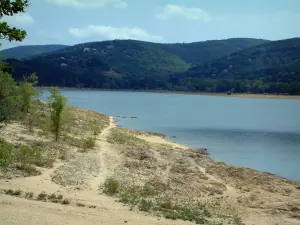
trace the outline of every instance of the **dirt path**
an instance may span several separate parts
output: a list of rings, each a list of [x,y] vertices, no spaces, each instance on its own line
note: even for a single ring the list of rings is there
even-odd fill
[[[98,191],[99,189],[99,185],[103,184],[104,182],[108,177],[113,175],[114,170],[119,163],[120,159],[119,155],[117,154],[113,148],[109,142],[108,144],[107,138],[110,133],[111,129],[115,127],[114,119],[113,117],[109,117],[109,124],[101,133],[98,137],[96,143],[97,149],[98,147],[97,155],[99,159],[100,163],[100,172],[98,176],[93,180],[90,183],[91,186],[93,191]]]
[[[14,197],[2,194],[0,194],[0,220],[2,225],[15,225],[19,224],[28,225],[34,224],[49,225],[64,225],[69,224],[76,225],[91,224],[104,225],[109,224],[114,225],[126,223],[136,225],[148,224],[167,225],[187,225],[192,223],[181,221],[175,221],[144,215],[131,210],[119,203],[115,203],[115,199],[99,194],[99,185],[103,184],[106,178],[112,175],[116,167],[121,160],[114,148],[107,142],[107,138],[110,133],[111,129],[115,127],[114,120],[111,116],[109,126],[105,128],[97,138],[95,152],[87,153],[97,157],[96,161],[100,162],[100,170],[98,176],[89,181],[92,189],[80,190],[69,189],[53,182],[51,177],[56,170],[69,163],[65,163],[60,162],[56,163],[52,169],[43,169],[40,176],[13,179],[14,180],[0,180],[0,189],[20,189],[24,192],[34,192],[35,196],[44,191],[49,194],[59,192],[66,198],[71,199],[71,205],[67,206],[48,202],[43,202]],[[92,205],[97,208],[79,207],[75,204],[79,202],[88,205]]]

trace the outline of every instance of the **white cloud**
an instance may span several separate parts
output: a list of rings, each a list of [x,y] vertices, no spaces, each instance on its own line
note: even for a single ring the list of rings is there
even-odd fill
[[[125,1],[121,0],[46,0],[47,2],[55,4],[59,6],[63,6],[79,8],[100,8],[110,5],[114,6],[116,8],[127,8],[128,6],[128,5]]]
[[[210,18],[209,14],[200,8],[188,8],[184,6],[178,5],[167,4],[162,10],[161,12],[154,14],[154,16],[158,19],[164,20],[168,19],[172,17],[182,17],[189,20],[193,20],[204,21],[206,22],[210,20]]]
[[[28,26],[32,25],[35,21],[32,17],[32,16],[26,13],[19,13],[12,16],[4,16],[1,21],[6,21],[9,25],[16,26]]]
[[[115,6],[113,7],[118,8],[127,8],[128,7],[128,3],[126,2],[122,2],[122,1],[113,5]]]
[[[131,28],[125,27],[118,28],[109,26],[98,26],[90,25],[85,28],[79,29],[81,28],[69,28],[68,32],[75,37],[84,39],[85,38],[95,38],[99,37],[107,39],[132,39],[136,40],[153,41],[160,41],[163,39],[161,36],[155,35],[150,34],[144,30],[140,28],[136,27]]]

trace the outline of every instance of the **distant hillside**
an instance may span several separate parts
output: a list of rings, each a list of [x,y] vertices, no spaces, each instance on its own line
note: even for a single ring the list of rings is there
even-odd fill
[[[185,73],[173,76],[172,82],[180,86],[186,86],[190,90],[221,92],[229,91],[233,89],[237,92],[272,93],[281,93],[300,94],[300,38],[295,38],[291,39],[271,42],[240,51],[227,56],[222,57],[189,69]]]
[[[300,57],[299,46],[299,38],[271,42],[254,39],[233,39],[185,44],[159,44],[139,41],[121,40],[87,43],[77,45],[52,52],[43,54],[24,61],[8,60],[14,70],[14,77],[20,78],[26,73],[37,72],[39,77],[40,85],[54,85],[70,87],[79,87],[125,89],[150,89],[184,91],[227,92],[278,93],[300,94],[299,83],[299,61]],[[247,48],[231,53],[227,53],[243,47]],[[191,67],[199,59],[198,66]],[[205,46],[198,49],[194,46]],[[254,43],[264,43],[254,46]]]
[[[231,38],[233,39],[217,40],[213,40],[201,42],[197,42],[184,44],[162,44],[162,48],[180,57],[187,62],[193,65],[198,65],[202,63],[210,61],[220,57],[229,55],[235,52],[248,48],[269,42],[268,40],[248,38]]]
[[[12,48],[7,49],[0,51],[0,60],[4,60],[9,58],[22,59],[29,58],[40,54],[47,53],[63,49],[64,48],[69,47],[65,45],[29,45],[27,46],[20,46]]]
[[[130,76],[163,76],[178,72],[184,72],[191,66],[178,56],[171,53],[161,48],[159,44],[147,42],[128,40],[113,40],[115,41],[94,42],[81,44],[66,48],[52,54],[45,55],[43,59],[46,60],[63,57],[65,58],[64,64],[75,59],[83,59],[87,57],[92,57],[97,58],[110,66],[119,73]]]
[[[106,83],[110,83],[112,78],[113,79],[117,78],[121,76],[111,69],[110,66],[104,63],[96,57],[87,57],[83,59],[75,59],[72,61],[69,60],[67,65],[63,57],[58,59],[56,58],[50,59],[38,58],[30,60],[21,61],[14,59],[9,59],[6,61],[13,69],[13,73],[14,77],[18,80],[22,79],[24,74],[28,75],[35,72],[37,73],[39,81],[39,85],[49,86],[72,87],[97,87],[110,88],[105,86]]]

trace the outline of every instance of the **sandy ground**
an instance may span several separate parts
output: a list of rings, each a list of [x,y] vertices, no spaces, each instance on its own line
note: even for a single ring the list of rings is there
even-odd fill
[[[49,193],[59,193],[71,200],[71,204],[67,206],[59,204],[24,199],[0,194],[0,225],[30,225],[34,224],[45,225],[63,225],[70,224],[74,225],[103,224],[108,225],[127,224],[140,225],[150,224],[165,225],[178,224],[187,225],[193,223],[178,220],[176,221],[153,217],[140,212],[132,211],[126,206],[118,202],[113,198],[103,195],[100,189],[106,178],[112,176],[119,167],[123,164],[125,159],[115,148],[113,144],[108,143],[107,138],[110,133],[111,129],[115,128],[114,117],[109,117],[109,125],[96,137],[96,146],[94,150],[77,159],[72,159],[66,162],[58,160],[52,169],[43,169],[42,174],[38,176],[30,177],[23,177],[7,180],[6,179],[0,180],[0,189],[20,189],[27,192],[31,192],[38,194],[42,191]],[[248,210],[248,216],[246,217],[245,224],[265,225],[286,224],[300,224],[299,218],[288,217],[283,213],[285,209],[279,208],[287,205],[286,202],[291,203],[295,207],[296,214],[300,208],[300,190],[286,198],[280,194],[275,203],[279,205],[274,211],[272,216],[268,213],[269,207],[262,203],[261,210],[257,206]],[[235,201],[240,197],[248,198],[249,194],[243,194],[229,178],[225,179],[222,175],[217,176],[213,173],[208,173],[206,166],[200,166],[195,164],[196,169],[206,177],[208,183],[223,183],[226,187],[225,196]],[[138,135],[138,137],[152,144],[163,144],[182,151],[188,150],[188,147],[167,141],[161,137],[148,135]],[[64,176],[66,180],[71,179],[78,183],[69,186],[58,182],[54,183],[52,178],[58,175]],[[7,139],[11,138],[11,132],[18,132],[21,128],[14,125],[8,127],[3,137]],[[75,204],[79,202],[88,205],[96,206],[96,208],[79,207]],[[167,164],[165,172],[169,173],[171,169],[171,165]],[[273,198],[275,195],[266,196],[261,192],[266,198]],[[157,152],[153,152],[153,156],[159,157]],[[167,158],[171,161],[171,157]]]
[[[177,224],[192,224],[181,221],[174,221],[147,216],[130,210],[113,199],[100,194],[99,188],[106,178],[110,176],[118,159],[116,152],[111,149],[111,145],[106,140],[107,136],[111,128],[116,127],[111,116],[110,123],[108,127],[104,129],[97,139],[97,146],[98,150],[94,156],[99,158],[100,167],[100,171],[98,175],[89,180],[89,189],[77,191],[73,189],[68,189],[53,182],[51,176],[54,171],[64,166],[61,162],[56,164],[53,169],[45,170],[43,174],[39,176],[15,179],[11,180],[0,180],[0,189],[20,189],[27,192],[39,193],[44,190],[47,193],[60,193],[74,202],[79,202],[88,205],[94,205],[97,209],[83,208],[78,207],[75,205],[65,206],[58,204],[23,199],[0,194],[0,217],[1,225],[30,225],[34,224],[45,225],[57,225],[76,224],[80,225],[95,224],[110,224],[114,225],[127,223],[136,225],[149,224],[162,224],[166,225]]]

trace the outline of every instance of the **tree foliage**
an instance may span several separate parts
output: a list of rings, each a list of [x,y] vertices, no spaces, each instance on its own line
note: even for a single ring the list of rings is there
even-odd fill
[[[13,159],[13,146],[2,139],[0,137],[0,170],[5,172],[10,164],[12,163]]]
[[[0,19],[4,16],[13,16],[13,15],[21,12],[25,12],[25,10],[28,6],[30,1],[26,0],[1,0],[0,3]],[[18,28],[9,26],[7,22],[0,22],[0,39],[6,39],[10,41],[22,41],[26,36],[26,31]]]
[[[51,94],[48,99],[51,112],[52,132],[53,132],[55,136],[55,140],[58,141],[60,137],[62,126],[64,121],[64,117],[65,108],[67,101],[67,100],[58,90],[58,89],[53,87],[53,88],[49,89]]]
[[[28,113],[30,106],[31,106],[32,98],[38,94],[35,88],[33,87],[37,84],[38,80],[38,79],[35,73],[33,73],[28,77],[24,77],[24,79],[19,88],[20,89],[21,101],[22,106],[21,107],[23,114],[23,115]]]
[[[20,100],[19,91],[12,77],[9,73],[2,71],[3,64],[0,61],[0,122],[2,122],[7,123],[8,121],[17,117],[20,111]]]

